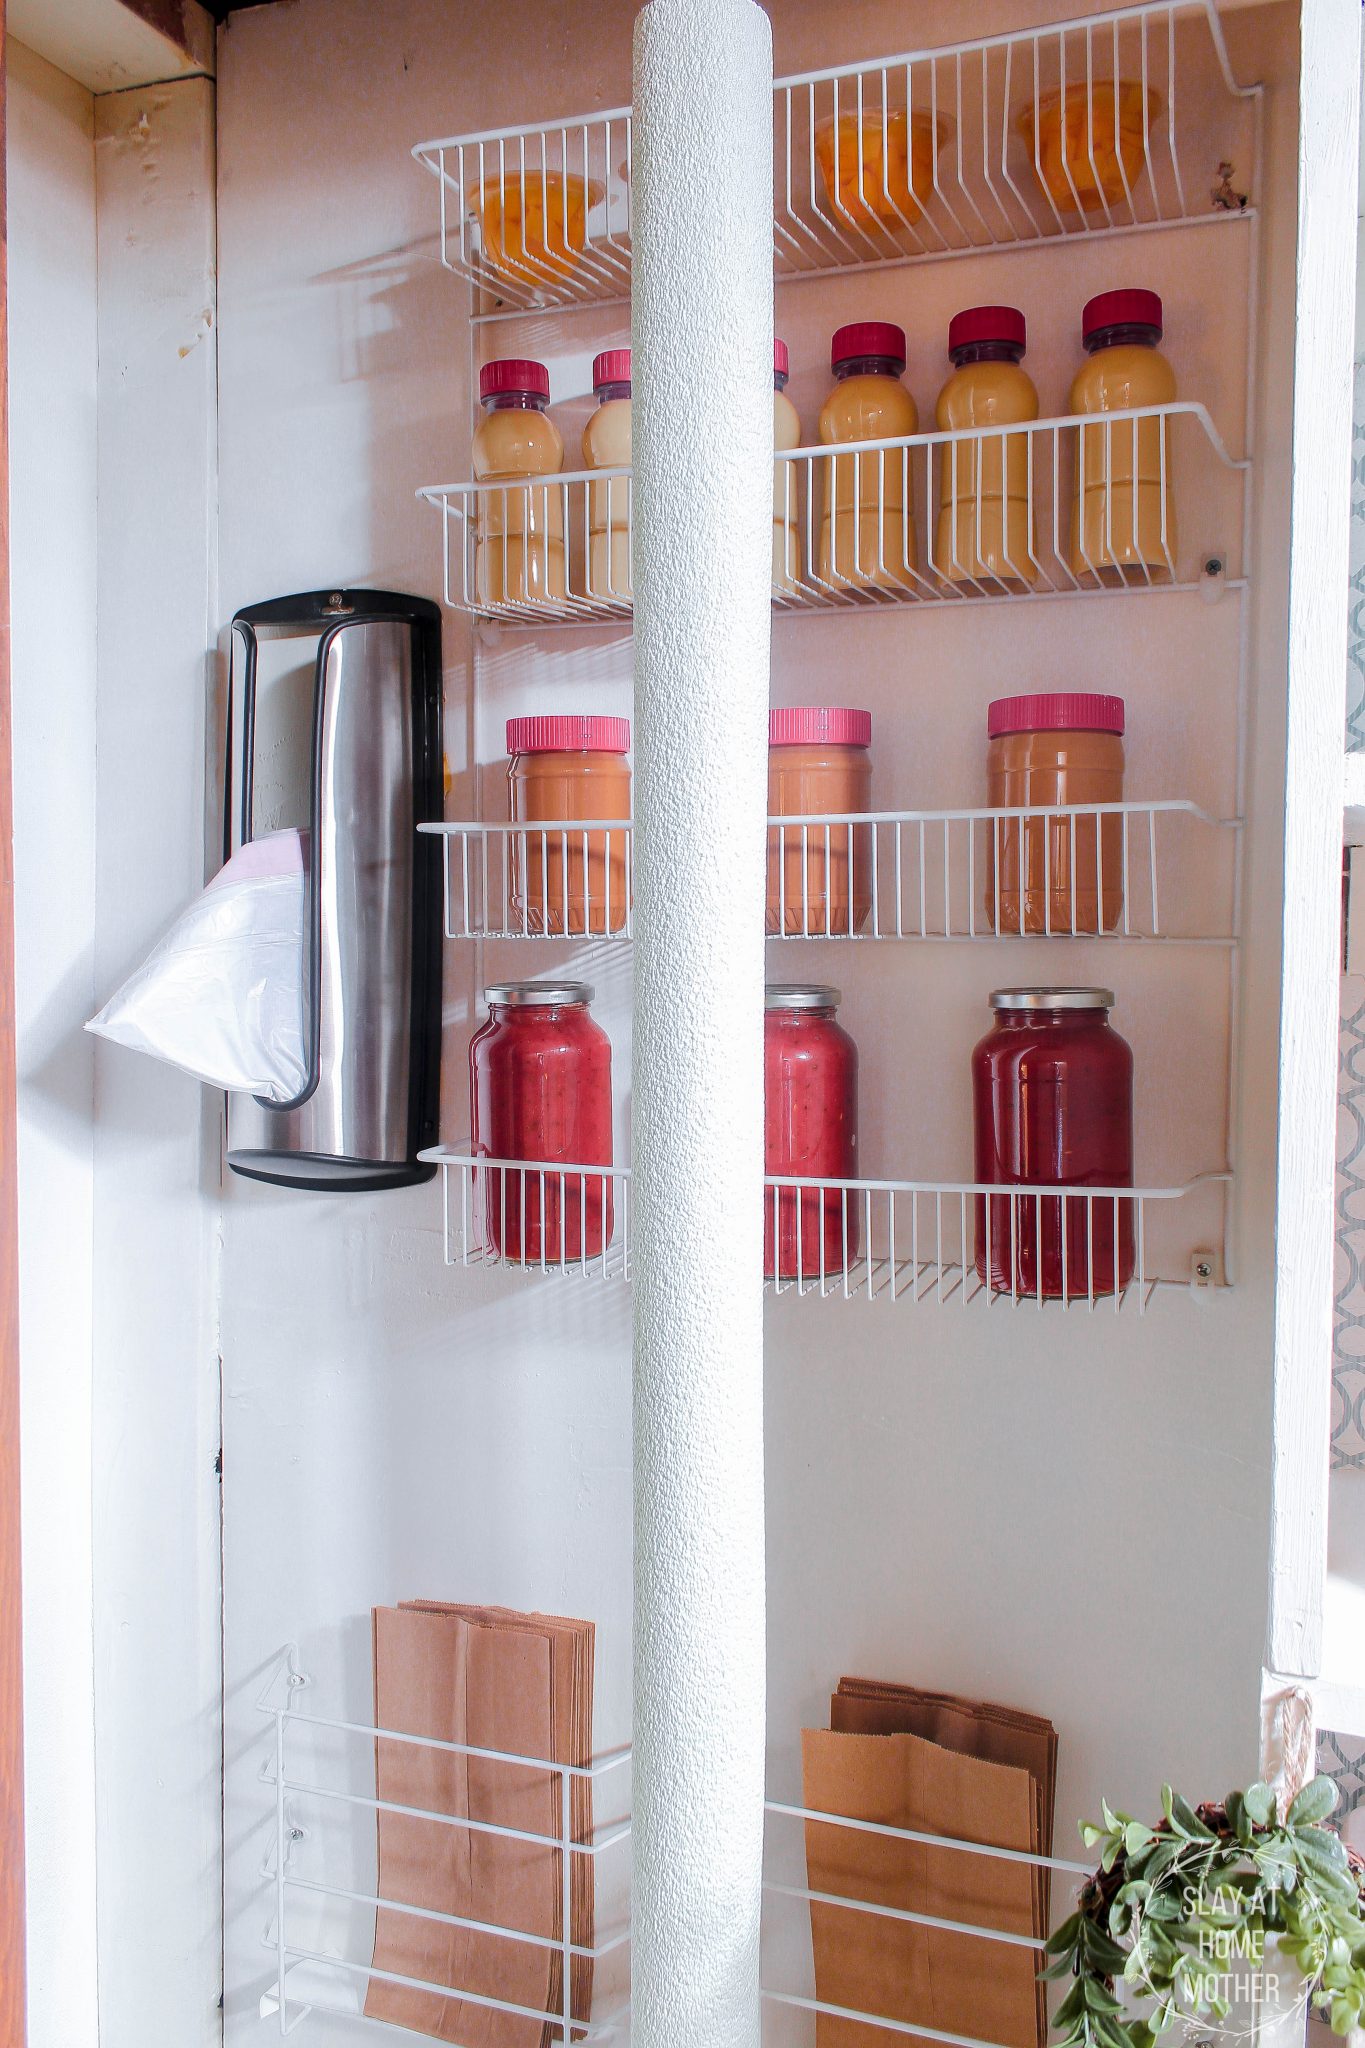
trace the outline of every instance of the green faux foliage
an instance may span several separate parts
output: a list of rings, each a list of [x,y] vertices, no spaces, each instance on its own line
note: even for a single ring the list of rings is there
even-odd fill
[[[1048,1940],[1043,1978],[1073,1980],[1053,2019],[1064,2048],[1149,2048],[1181,2019],[1226,2019],[1231,2004],[1225,1989],[1235,1971],[1247,1976],[1262,1964],[1266,1937],[1275,1936],[1312,1985],[1311,1998],[1340,2037],[1360,2025],[1365,2005],[1365,1920],[1360,1875],[1335,1830],[1326,1825],[1338,1798],[1333,1781],[1320,1775],[1300,1791],[1281,1820],[1270,1788],[1259,1783],[1217,1805],[1192,1806],[1168,1787],[1163,1789],[1163,1820],[1153,1828],[1102,1803],[1103,1824],[1082,1823],[1085,1846],[1099,1851],[1099,1869],[1081,1888],[1077,1910]],[[1114,1990],[1121,1980],[1127,1994],[1122,2005]]]

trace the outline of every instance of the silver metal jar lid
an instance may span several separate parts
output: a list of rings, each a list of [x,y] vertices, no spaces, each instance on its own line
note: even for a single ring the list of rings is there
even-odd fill
[[[994,990],[989,999],[993,1011],[1109,1010],[1114,1006],[1115,998],[1113,991],[1102,988],[1065,987],[1061,988],[1027,987]]]
[[[827,985],[768,985],[766,989],[765,1006],[767,1010],[804,1011],[838,1007],[841,1000],[841,990]]]
[[[530,981],[492,985],[484,990],[486,1004],[507,1007],[544,1006],[587,1006],[594,998],[594,989],[590,984],[574,981]]]

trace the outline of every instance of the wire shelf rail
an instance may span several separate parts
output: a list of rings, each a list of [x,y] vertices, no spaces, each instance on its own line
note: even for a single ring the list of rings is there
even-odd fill
[[[1232,1176],[1220,1170],[1169,1187],[1024,1187],[982,1182],[924,1182],[765,1176],[764,1273],[769,1292],[921,1305],[974,1304],[1144,1311],[1156,1286],[1173,1277],[1151,1247],[1151,1216],[1202,1187],[1224,1188]],[[632,1256],[630,1168],[593,1162],[499,1159],[444,1145],[419,1156],[441,1168],[446,1263],[509,1267],[526,1275],[629,1282]]]
[[[1216,818],[1191,800],[998,809],[773,816],[768,822],[768,935],[831,940],[1005,940],[1080,937],[1231,945],[1237,821]],[[632,826],[625,820],[582,820],[569,827],[451,821],[418,828],[442,838],[447,938],[632,938]],[[1173,911],[1172,872],[1186,885]]]
[[[1208,509],[1217,504],[1218,480],[1242,471],[1202,403],[1181,401],[1108,413],[779,451],[774,464],[772,602],[783,611],[1050,598],[1138,590],[1240,587],[1241,560],[1195,554],[1181,545],[1175,502],[1177,484]],[[630,553],[633,528],[633,484],[629,469],[565,472],[525,484],[463,482],[426,486],[417,493],[442,514],[444,598],[447,606],[497,621],[537,625],[605,622],[631,616]],[[1234,492],[1224,506],[1228,532],[1241,530],[1241,507]]]
[[[1151,0],[1090,18],[781,78],[774,87],[774,258],[779,276],[799,276],[904,263],[1049,240],[1082,239],[1249,214],[1254,197],[1253,126],[1242,114],[1259,89],[1236,81],[1214,0]],[[480,289],[481,316],[623,300],[631,284],[632,126],[629,108],[419,143],[412,153],[438,180],[442,263]]]
[[[316,2010],[360,2016],[369,1984],[384,1984],[540,2022],[552,2041],[603,2039],[620,2016],[609,1999],[584,2011],[584,1970],[629,1949],[629,1930],[623,1919],[587,1944],[574,1940],[573,1859],[591,1858],[595,1867],[630,1841],[629,1815],[592,1830],[582,1827],[579,1787],[591,1792],[630,1769],[631,1749],[620,1748],[578,1765],[425,1736],[302,1709],[300,1702],[310,1682],[292,1645],[284,1649],[256,1706],[273,1725],[273,1746],[258,1775],[273,1797],[273,1848],[261,1874],[271,1891],[272,1916],[263,1940],[275,1959],[274,1979],[260,2001],[261,2017],[277,2017],[281,2035],[289,2034]],[[299,1853],[311,1836],[303,1817],[321,1807],[374,1816],[389,1813],[475,1838],[494,1837],[554,1853],[560,1885],[558,1935],[548,1936],[379,1896],[378,1891],[329,1879],[325,1865],[304,1868]],[[315,1908],[362,1909],[366,1929],[381,1911],[449,1927],[519,1950],[543,1949],[555,1957],[561,2006],[549,2008],[376,1967],[367,1943],[365,1960],[318,1948],[290,1931],[294,1913],[305,1899]],[[559,1818],[556,1830],[544,1833],[445,1810],[400,1805],[378,1796],[377,1759],[381,1743],[407,1746],[536,1773],[548,1782]],[[353,1762],[342,1770],[334,1759],[306,1777],[293,1765],[294,1745],[309,1733],[360,1739],[368,1758],[365,1780],[375,1791],[355,1790]]]
[[[830,1936],[829,1913],[867,1915],[891,1924],[1033,1951],[1040,1966],[1045,1936],[1021,1930],[1023,1920],[1050,1925],[1052,1875],[1081,1879],[1091,1874],[1089,1866],[1076,1861],[771,1799],[765,1802],[764,1947],[762,1997],[769,2006],[860,2022],[892,2034],[951,2044],[951,2048],[997,2048],[997,2044],[974,2034],[959,2033],[864,2005],[847,2006],[822,1996],[813,1929],[817,1914],[824,1918],[826,1939]],[[817,1842],[824,1849],[823,1861],[838,1865],[848,1861],[831,1844],[841,1836],[870,1838],[879,1845],[880,1898],[867,1899],[851,1881],[845,1890],[814,1889],[806,1859]],[[1027,1873],[1014,1926],[1002,1926],[998,1897],[977,1896],[973,1867],[1003,1863]],[[955,1912],[951,1915],[923,1910],[944,1889],[930,1890],[927,1851],[965,1860],[949,1884]],[[894,1989],[885,1979],[876,1989],[912,2012],[918,2003],[908,1981]],[[1032,1912],[1023,1892],[1037,1885],[1037,1906]],[[894,1868],[897,1844],[907,1851],[902,1869]],[[892,1904],[884,1894],[894,1888],[903,1903]],[[982,1968],[990,1967],[989,1949],[982,1951]],[[802,1913],[799,1929],[790,1905]]]

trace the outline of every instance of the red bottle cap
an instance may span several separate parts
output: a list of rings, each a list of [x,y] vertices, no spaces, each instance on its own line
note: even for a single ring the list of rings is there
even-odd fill
[[[870,357],[890,358],[903,371],[906,360],[906,337],[903,329],[893,323],[878,321],[864,321],[846,325],[836,330],[831,342],[831,366],[836,372],[843,362]]]
[[[963,310],[951,318],[948,333],[948,350],[950,355],[957,349],[979,342],[996,342],[1016,346],[1022,351],[1026,348],[1026,317],[1016,308],[1005,306],[982,306]]]
[[[597,355],[594,360],[592,374],[594,391],[598,391],[607,384],[631,383],[631,352],[628,348],[606,351]]]
[[[1120,326],[1145,326],[1154,328],[1159,338],[1163,328],[1162,301],[1157,293],[1146,289],[1128,288],[1101,293],[1087,302],[1082,313],[1082,336],[1084,341],[1097,331]]]
[[[630,747],[630,722],[625,718],[585,715],[538,715],[507,720],[506,741],[509,755],[544,752],[579,751],[625,754]]]
[[[1020,695],[993,701],[988,708],[988,734],[991,738],[1016,733],[1045,730],[1070,730],[1103,732],[1122,735],[1125,729],[1125,707],[1123,698],[1114,695],[1071,692]]]
[[[785,378],[789,376],[789,354],[787,344],[779,338],[774,339],[774,374]]]
[[[779,746],[821,743],[867,747],[871,740],[871,715],[869,711],[840,707],[785,707],[771,709],[769,723],[769,745]]]
[[[548,397],[550,389],[548,370],[545,365],[528,359],[509,358],[494,360],[481,367],[479,375],[479,394],[481,399],[509,392],[526,393]]]

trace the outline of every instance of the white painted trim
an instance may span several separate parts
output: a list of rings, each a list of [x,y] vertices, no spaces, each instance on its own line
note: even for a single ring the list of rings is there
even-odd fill
[[[95,1053],[94,1351],[94,1541],[100,2048],[209,2048],[221,2034],[221,1547],[216,1459],[221,1429],[215,1302],[219,1220],[218,1099],[175,1070],[101,1041]],[[203,881],[207,685],[217,614],[215,126],[212,83],[191,78],[96,100],[99,356],[96,995],[104,1000]]]
[[[7,0],[8,33],[94,93],[100,94],[183,77],[215,74],[215,22],[197,0],[180,0],[182,36],[176,39],[153,26],[119,0]]]
[[[1358,149],[1361,10],[1357,0],[1305,0],[1301,13],[1301,81],[1284,871],[1284,938],[1277,1157],[1277,1231],[1274,1360],[1274,1458],[1267,1665],[1293,1677],[1315,1677],[1320,1667],[1326,1543],[1333,1264],[1333,1210],[1340,947],[1340,844],[1335,807],[1323,795],[1341,786],[1345,679],[1354,270],[1342,253],[1354,246]]]

